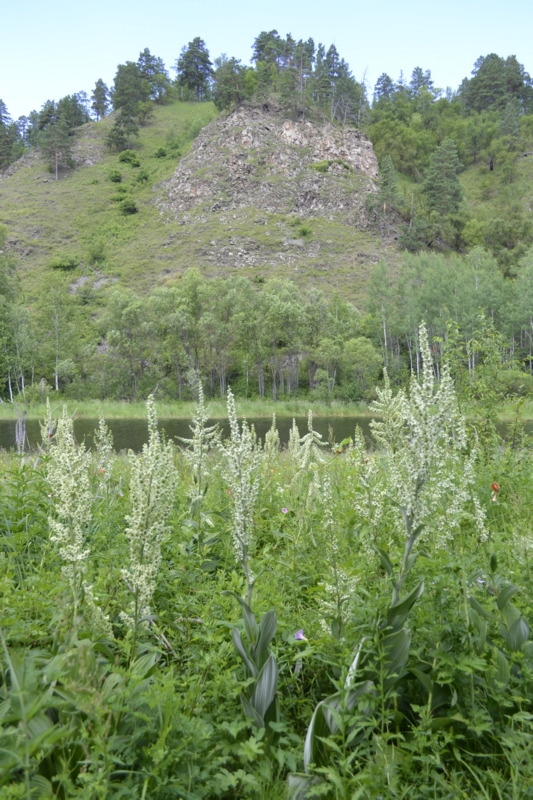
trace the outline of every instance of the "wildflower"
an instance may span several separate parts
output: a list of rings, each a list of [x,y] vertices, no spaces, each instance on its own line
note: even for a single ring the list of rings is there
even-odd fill
[[[281,510],[283,514],[287,514],[288,513],[288,509],[284,507]]]
[[[307,641],[307,638],[305,637],[303,629],[299,629],[298,631],[294,633],[294,637],[293,637],[295,641]]]
[[[484,521],[484,513],[475,494],[474,453],[466,457],[466,425],[458,405],[452,379],[446,365],[442,370],[440,382],[436,383],[426,327],[422,324],[419,330],[419,341],[422,358],[422,374],[420,382],[413,376],[408,392],[401,390],[394,396],[386,374],[383,389],[377,389],[378,399],[372,408],[381,416],[371,422],[372,433],[380,451],[379,456],[382,472],[378,472],[376,458],[370,458],[370,463],[376,460],[375,482],[379,484],[381,515],[385,507],[393,513],[398,530],[404,528],[409,535],[416,530],[423,530],[423,536],[434,535],[438,546],[442,547],[453,538],[461,523],[463,507],[468,506],[473,509],[473,520],[482,541],[487,537]],[[400,512],[393,512],[391,500]],[[370,504],[375,505],[375,499],[370,496]],[[378,520],[373,514],[374,527]]]
[[[500,489],[500,487],[498,483],[497,482],[493,482],[491,485],[491,488],[496,494],[499,493]]]
[[[62,417],[58,420],[55,442],[50,451],[51,456],[48,467],[47,480],[53,491],[49,493],[49,497],[54,499],[53,515],[49,519],[51,542],[57,546],[62,562],[62,571],[71,588],[73,596],[73,618],[76,623],[79,605],[83,601],[86,621],[93,630],[112,638],[112,632],[108,617],[96,606],[92,592],[92,588],[85,579],[90,551],[88,544],[90,526],[92,519],[92,496],[89,477],[90,456],[83,445],[77,445],[74,437],[73,422],[64,409]]]
[[[172,444],[161,439],[157,426],[157,416],[153,397],[151,394],[146,402],[149,437],[149,441],[138,456],[129,451],[131,467],[131,484],[130,493],[131,511],[127,518],[126,536],[129,542],[130,556],[129,568],[122,569],[123,579],[134,595],[130,611],[120,613],[123,620],[135,630],[141,618],[146,627],[146,618],[151,614],[150,603],[154,593],[161,563],[161,546],[169,530],[168,520],[172,509],[177,482],[177,474],[174,464]]]
[[[219,442],[220,434],[217,425],[208,426],[209,416],[209,408],[205,406],[203,388],[197,374],[195,380],[197,386],[198,400],[196,404],[192,423],[189,427],[192,434],[191,438],[176,437],[186,446],[182,453],[192,469],[192,479],[188,491],[189,499],[191,503],[203,501],[207,487],[207,480],[209,476],[209,463],[208,459],[209,453]]]
[[[253,545],[254,509],[259,489],[259,469],[261,461],[261,453],[253,427],[243,421],[240,429],[236,413],[234,397],[230,389],[228,389],[227,396],[228,419],[230,424],[230,437],[222,446],[226,472],[225,478],[229,484],[229,492],[232,499],[233,533],[234,548],[236,557],[243,567],[248,585],[248,601],[250,605],[254,581],[249,564],[250,551]]]

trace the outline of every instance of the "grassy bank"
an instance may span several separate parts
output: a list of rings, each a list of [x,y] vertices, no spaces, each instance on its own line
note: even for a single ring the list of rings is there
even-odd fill
[[[307,415],[309,408],[316,417],[334,417],[373,416],[368,403],[349,403],[337,401],[326,403],[301,398],[283,401],[237,399],[237,409],[239,416],[250,418],[270,417],[275,413],[278,418]],[[105,401],[90,400],[81,401],[57,399],[51,398],[52,405],[57,415],[65,402],[69,412],[77,418],[94,419],[102,414],[105,419],[133,419],[145,417],[146,411],[144,402]],[[180,402],[158,402],[157,407],[160,418],[171,419],[191,419],[194,409],[194,403],[189,401]],[[45,404],[20,405],[16,406],[9,403],[0,403],[0,420],[15,420],[17,416],[17,409],[26,411],[27,419],[43,419],[46,409]],[[516,403],[509,402],[500,409],[498,419],[502,422],[511,422],[517,417]],[[208,403],[212,418],[225,418],[227,413],[225,401],[218,399]],[[524,402],[520,410],[520,420],[525,421],[533,420],[533,400]],[[471,409],[465,408],[466,417],[471,417]]]
[[[239,415],[249,418],[258,417],[269,417],[274,413],[279,417],[304,416],[311,408],[315,416],[371,416],[368,404],[333,402],[329,404],[300,399],[287,401],[255,400],[237,400],[237,410]],[[52,407],[58,412],[65,401],[70,413],[79,418],[95,419],[102,415],[107,419],[142,418],[146,413],[145,404],[141,402],[132,403],[116,401],[103,402],[91,400],[87,401],[51,399]],[[194,406],[193,402],[184,401],[171,403],[157,403],[159,418],[174,419],[188,419],[192,417]],[[37,404],[26,407],[21,405],[16,407],[8,403],[1,403],[0,408],[0,419],[6,420],[17,419],[17,409],[26,411],[27,419],[43,419],[46,409],[45,404]],[[225,402],[218,400],[208,403],[212,418],[224,418],[227,412]]]

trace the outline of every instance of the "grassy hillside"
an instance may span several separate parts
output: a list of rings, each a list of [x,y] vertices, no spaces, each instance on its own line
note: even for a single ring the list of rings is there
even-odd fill
[[[73,282],[88,276],[98,287],[116,280],[143,288],[162,276],[161,259],[169,235],[153,202],[158,184],[172,175],[179,157],[189,149],[194,135],[216,115],[213,104],[174,104],[156,108],[152,120],[142,131],[136,146],[141,166],[137,168],[119,162],[117,154],[106,150],[105,139],[111,125],[111,118],[87,124],[76,131],[75,158],[92,161],[92,165],[78,167],[56,181],[35,153],[21,160],[15,167],[14,173],[0,181],[0,215],[9,229],[8,245],[17,255],[24,284],[31,293],[38,290],[40,280],[53,258],[65,255],[80,259],[79,267],[71,273]],[[114,199],[124,192],[133,198],[138,208],[138,214],[123,215]],[[122,183],[111,182],[111,170],[120,170]],[[157,159],[156,150],[167,147],[168,156]],[[191,253],[182,252],[183,264],[187,265]],[[172,152],[172,144],[180,150]]]
[[[155,107],[152,118],[134,143],[140,166],[120,162],[119,155],[106,149],[105,140],[112,123],[111,117],[85,125],[75,132],[74,154],[78,166],[55,181],[37,152],[29,153],[0,177],[0,217],[8,227],[8,247],[16,256],[27,299],[37,296],[43,277],[51,272],[52,260],[71,257],[79,263],[66,277],[73,291],[107,292],[114,284],[127,286],[143,293],[156,284],[172,285],[188,267],[199,267],[205,276],[240,274],[260,284],[272,276],[291,278],[302,286],[317,285],[327,290],[339,289],[350,299],[362,298],[371,266],[384,257],[393,267],[402,257],[393,239],[384,241],[376,229],[361,230],[341,213],[322,213],[309,218],[292,213],[271,213],[252,205],[219,213],[209,213],[210,198],[183,216],[164,210],[168,195],[166,186],[200,130],[218,115],[213,103],[173,103]],[[469,167],[460,174],[471,222],[469,229],[473,244],[485,244],[503,208],[507,218],[513,218],[513,207],[529,213],[533,205],[533,156],[518,158],[512,173],[490,172],[484,162]],[[407,202],[418,187],[402,175],[401,188]],[[122,214],[121,202],[125,197],[135,201],[138,213]],[[352,175],[353,191],[368,179]],[[119,183],[111,181],[113,171],[122,177]],[[499,240],[505,240],[505,231],[498,230]]]
[[[229,214],[206,214],[202,206],[188,214],[188,224],[160,210],[157,202],[165,199],[167,193],[162,183],[172,177],[178,162],[188,151],[199,130],[217,115],[212,103],[174,103],[155,107],[152,120],[143,128],[135,146],[141,166],[135,167],[119,162],[119,156],[105,148],[105,138],[113,121],[109,118],[87,124],[76,131],[74,153],[78,166],[56,181],[36,152],[24,157],[0,178],[0,216],[8,228],[8,247],[16,254],[23,283],[29,297],[36,296],[43,276],[50,273],[50,262],[59,257],[72,257],[80,263],[67,275],[74,290],[83,286],[103,292],[116,283],[143,291],[156,284],[171,284],[189,267],[198,266],[207,277],[237,271],[260,284],[273,275],[291,278],[302,284],[344,287],[348,295],[354,298],[363,291],[370,265],[386,254],[395,256],[373,231],[362,231],[335,213],[305,221],[294,214],[267,213],[256,207],[241,208]],[[133,198],[139,213],[124,215],[119,208],[122,197]],[[262,249],[261,263],[239,259],[241,252]],[[123,180],[118,184],[110,180],[111,172],[119,170]],[[168,155],[156,157],[161,147]]]

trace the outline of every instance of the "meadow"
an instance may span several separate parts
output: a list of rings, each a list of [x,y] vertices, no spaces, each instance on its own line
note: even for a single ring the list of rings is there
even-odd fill
[[[531,510],[532,468],[529,443],[518,423],[507,445],[498,438],[485,403],[486,425],[471,426],[461,415],[451,378],[444,368],[437,383],[425,330],[420,331],[423,371],[405,390],[393,391],[386,379],[374,405],[373,446],[369,450],[359,430],[342,443],[326,443],[315,433],[310,413],[307,431],[293,429],[288,448],[280,448],[275,422],[262,445],[246,422],[238,422],[232,392],[226,401],[232,436],[221,441],[199,388],[189,440],[176,447],[158,434],[155,402],[150,397],[146,409],[149,440],[142,453],[117,456],[103,419],[93,452],[75,443],[71,417],[44,413],[41,450],[28,456],[1,454],[0,687],[0,798],[270,798],[532,798],[533,649],[529,624],[533,618]]]

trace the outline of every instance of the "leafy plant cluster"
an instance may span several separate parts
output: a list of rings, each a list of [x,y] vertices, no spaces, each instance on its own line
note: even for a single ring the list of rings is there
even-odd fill
[[[226,797],[283,798],[419,797],[525,798],[531,793],[531,722],[533,715],[530,567],[531,467],[528,450],[483,440],[464,423],[447,366],[438,381],[425,331],[421,329],[422,373],[405,392],[381,391],[374,450],[369,450],[360,433],[340,445],[323,443],[312,427],[302,436],[294,425],[289,448],[281,451],[274,422],[263,447],[247,424],[238,422],[229,393],[230,438],[222,442],[209,425],[202,390],[185,451],[166,441],[159,431],[152,398],[148,402],[149,441],[142,453],[116,456],[103,420],[92,453],[74,441],[68,413],[56,420],[49,408],[40,453],[24,457],[2,455],[0,613],[0,787],[5,798]]]
[[[477,59],[470,80],[466,77],[457,91],[439,89],[434,86],[430,71],[416,67],[408,84],[402,75],[397,83],[383,73],[376,83],[367,129],[381,165],[381,185],[379,194],[370,202],[384,235],[394,235],[405,248],[415,251],[425,247],[457,249],[479,245],[491,250],[505,267],[516,262],[533,237],[526,210],[521,201],[523,190],[518,179],[517,161],[530,146],[533,114],[533,84],[529,75],[513,55],[505,59],[493,53]],[[471,165],[484,174],[484,198],[499,196],[498,208],[470,213],[464,201],[464,192],[458,176],[462,169]],[[398,172],[406,178],[400,187]]]

